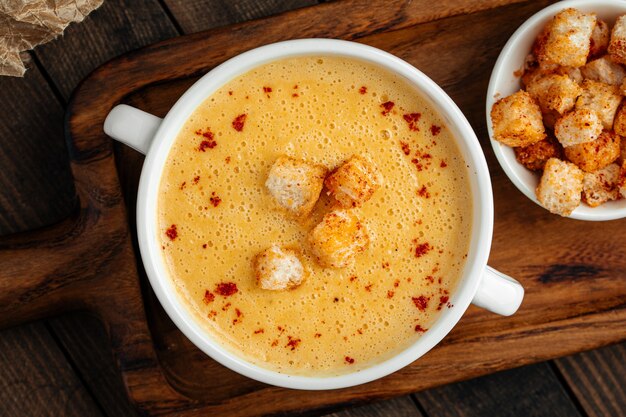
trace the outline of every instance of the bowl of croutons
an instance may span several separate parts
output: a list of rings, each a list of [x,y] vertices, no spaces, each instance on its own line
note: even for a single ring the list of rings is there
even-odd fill
[[[488,129],[495,155],[506,174],[523,194],[552,213],[580,220],[609,220],[626,217],[626,88],[626,2],[611,0],[569,0],[554,4],[533,15],[512,36],[503,49],[493,70],[489,84],[486,104]]]

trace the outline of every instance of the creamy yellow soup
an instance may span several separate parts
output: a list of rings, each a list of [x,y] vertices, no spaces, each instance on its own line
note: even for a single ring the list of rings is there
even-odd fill
[[[184,304],[208,332],[226,348],[255,364],[280,372],[299,375],[332,376],[362,369],[387,359],[410,345],[427,331],[442,310],[453,307],[449,298],[462,272],[469,247],[471,216],[471,201],[467,165],[443,121],[407,81],[383,69],[361,61],[329,56],[295,57],[266,64],[228,82],[200,105],[183,127],[170,152],[161,182],[157,209],[163,257]],[[310,217],[296,220],[277,205],[264,185],[272,163],[282,154],[323,165],[331,170],[353,155],[368,155],[383,175],[384,185],[358,211],[370,235],[369,249],[357,255],[353,265],[342,269],[324,268],[317,264],[306,245],[307,234],[335,204],[324,190]],[[299,288],[283,291],[262,290],[255,281],[253,257],[273,244],[299,248],[308,276]]]

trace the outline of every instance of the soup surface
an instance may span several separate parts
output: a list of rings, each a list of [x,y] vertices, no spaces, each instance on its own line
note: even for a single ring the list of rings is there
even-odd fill
[[[471,220],[471,197],[466,165],[446,126],[407,81],[383,69],[361,61],[329,56],[292,58],[266,64],[230,81],[206,100],[185,123],[170,152],[161,182],[158,206],[159,236],[164,260],[182,300],[204,328],[226,348],[263,367],[289,374],[331,376],[362,369],[391,357],[424,334],[443,309],[452,308],[449,298],[461,274],[469,246]],[[310,217],[296,220],[279,207],[264,186],[271,165],[282,154],[334,168],[353,155],[368,155],[382,173],[384,184],[358,211],[370,234],[370,249],[356,256],[354,265],[341,269],[323,268],[316,263],[305,244],[307,235],[334,203],[324,190]],[[275,243],[300,248],[304,267],[310,272],[303,284],[291,291],[268,291],[257,287],[253,269],[254,256]]]

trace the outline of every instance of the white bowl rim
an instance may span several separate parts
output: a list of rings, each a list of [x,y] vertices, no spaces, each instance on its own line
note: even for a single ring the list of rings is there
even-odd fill
[[[539,24],[544,25],[543,21],[553,16],[560,11],[567,8],[578,8],[585,11],[594,11],[594,8],[607,7],[621,8],[626,14],[626,2],[617,2],[613,0],[564,0],[553,4],[537,12],[522,24],[509,39],[502,50],[493,69],[489,82],[486,99],[486,121],[491,144],[496,157],[500,165],[508,177],[518,189],[532,201],[543,208],[542,204],[536,199],[535,188],[522,178],[515,169],[519,164],[514,157],[511,148],[494,140],[490,112],[496,96],[500,95],[499,88],[502,78],[507,76],[507,67],[509,55],[515,50],[519,42],[525,41],[528,33],[536,29]],[[626,200],[607,202],[601,206],[592,208],[582,203],[568,217],[573,219],[589,221],[603,221],[619,219],[626,217]]]
[[[338,389],[372,381],[390,374],[406,366],[427,352],[445,337],[465,312],[476,292],[486,266],[491,244],[493,225],[493,201],[491,183],[485,158],[477,138],[468,121],[450,97],[427,76],[403,60],[379,49],[352,42],[329,39],[300,39],[275,43],[254,49],[232,58],[210,71],[186,91],[166,115],[156,133],[144,163],[140,180],[137,205],[137,229],[141,255],[151,286],[166,312],[175,324],[192,343],[219,363],[243,375],[262,382],[288,388],[312,390]],[[444,310],[438,320],[414,344],[387,360],[357,372],[338,376],[318,377],[283,374],[252,364],[223,347],[208,334],[182,304],[165,267],[157,237],[158,232],[156,217],[157,195],[162,169],[172,144],[182,126],[192,112],[214,91],[229,80],[255,67],[274,60],[301,55],[337,55],[371,62],[402,76],[415,85],[446,122],[465,158],[473,197],[471,242],[463,275],[449,301],[455,306]]]

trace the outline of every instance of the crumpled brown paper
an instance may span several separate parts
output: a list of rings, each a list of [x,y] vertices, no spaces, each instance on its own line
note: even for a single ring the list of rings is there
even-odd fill
[[[69,23],[82,21],[89,13],[101,5],[104,0],[0,0],[0,75],[16,76],[22,77],[26,69],[20,57],[20,52],[31,49],[40,44],[50,41],[62,33]]]

